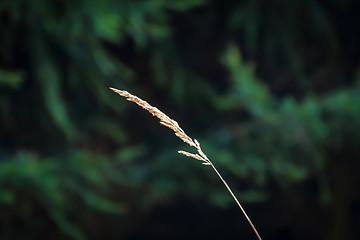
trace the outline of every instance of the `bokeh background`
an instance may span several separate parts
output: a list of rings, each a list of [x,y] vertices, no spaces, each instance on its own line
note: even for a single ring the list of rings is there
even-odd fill
[[[237,195],[264,239],[359,239],[360,213],[359,171],[360,165],[360,1],[354,0],[212,0],[87,0],[2,0],[0,4],[0,239],[255,239],[255,235],[231,197],[210,167],[202,165],[197,161],[178,154],[177,150],[192,150],[148,113],[111,91],[109,87],[128,90],[158,107],[178,122],[190,136],[197,139]]]

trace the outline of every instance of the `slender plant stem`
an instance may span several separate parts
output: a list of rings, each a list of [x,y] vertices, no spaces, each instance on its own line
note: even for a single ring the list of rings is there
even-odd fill
[[[151,106],[150,104],[143,100],[133,95],[126,91],[120,90],[113,88],[109,88],[119,94],[127,98],[127,100],[131,101],[142,107],[153,115],[160,119],[160,123],[165,126],[171,129],[175,132],[175,135],[191,146],[196,148],[199,154],[193,154],[188,152],[182,151],[177,151],[180,153],[198,160],[203,161],[203,164],[207,165],[211,165],[212,167],[228,190],[234,199],[245,216],[247,220],[256,234],[259,240],[261,240],[261,238],[253,224],[243,208],[224,179],[222,177],[210,160],[206,156],[201,149],[200,144],[196,139],[191,139],[180,127],[176,121],[170,118],[165,114],[155,107]]]
[[[261,238],[255,227],[252,222],[248,216],[240,203],[226,182],[222,177],[221,175],[217,170],[210,160],[209,161],[209,162],[211,166],[217,174],[230,193],[243,213],[257,236],[259,240],[261,240]]]

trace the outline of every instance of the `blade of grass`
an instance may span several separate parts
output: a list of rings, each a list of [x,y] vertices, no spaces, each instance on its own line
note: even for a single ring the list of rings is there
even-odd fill
[[[113,91],[124,97],[126,97],[128,101],[131,101],[142,107],[149,112],[154,116],[160,119],[160,123],[165,126],[171,129],[175,132],[175,135],[191,146],[197,149],[198,154],[194,154],[183,151],[178,151],[178,153],[183,154],[189,157],[191,157],[197,160],[203,161],[203,165],[210,165],[216,173],[232,196],[239,207],[243,213],[259,240],[261,240],[261,238],[255,227],[240,203],[236,197],[233,193],[231,189],[218,171],[213,164],[204,153],[201,148],[200,143],[195,139],[190,138],[185,132],[178,124],[175,120],[172,119],[155,107],[151,106],[150,104],[134,95],[133,95],[126,91],[120,90],[113,88],[109,88]]]

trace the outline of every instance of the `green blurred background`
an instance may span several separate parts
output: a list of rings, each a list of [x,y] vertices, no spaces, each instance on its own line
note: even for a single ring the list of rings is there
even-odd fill
[[[177,150],[192,150],[142,109],[109,90],[109,86],[127,90],[156,106],[175,119],[190,136],[197,139],[237,195],[264,239],[355,239],[359,237],[360,219],[359,164],[360,154],[360,2],[355,0],[212,0],[87,0],[2,0],[0,4],[0,239],[255,239],[255,235],[231,197],[211,168],[178,154]]]

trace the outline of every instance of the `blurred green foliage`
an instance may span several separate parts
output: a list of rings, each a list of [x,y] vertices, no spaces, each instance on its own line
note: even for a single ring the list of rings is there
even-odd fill
[[[15,232],[17,224],[23,224],[28,232],[33,227],[41,229],[41,226],[46,224],[49,219],[55,222],[61,231],[75,239],[84,239],[84,234],[80,231],[76,225],[69,220],[69,215],[78,220],[85,221],[87,216],[85,211],[74,212],[69,201],[79,206],[84,205],[82,209],[91,208],[116,214],[123,213],[127,208],[120,202],[115,203],[105,197],[112,182],[116,183],[116,177],[112,175],[112,171],[108,169],[107,158],[92,156],[88,153],[84,152],[72,152],[71,154],[53,159],[52,158],[40,159],[33,154],[27,153],[20,153],[14,158],[2,163],[0,171],[0,201],[3,206],[2,231],[2,238],[26,238],[28,234],[26,231]],[[39,208],[45,211],[47,217],[41,216],[35,217]],[[26,226],[34,220],[34,225]]]
[[[198,139],[206,153],[219,168],[242,202],[269,205],[276,191],[288,192],[302,184],[317,189],[306,192],[333,211],[334,224],[340,227],[354,193],[343,191],[343,184],[359,180],[354,170],[359,166],[360,120],[359,37],[350,22],[360,22],[356,1],[284,1],[242,1],[164,0],[82,1],[10,0],[0,2],[0,239],[65,239],[102,239],[104,235],[117,238],[135,236],[141,226],[137,221],[158,208],[178,201],[182,197],[194,202],[203,202],[203,207],[216,206],[227,209],[233,207],[233,202],[210,169],[177,155],[176,151],[186,147],[145,112],[108,90],[110,86],[127,90],[152,103],[177,120],[189,135]],[[347,229],[335,228],[331,233],[343,240]],[[345,169],[346,174],[337,173],[337,169]],[[309,239],[317,234],[305,235]]]

